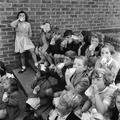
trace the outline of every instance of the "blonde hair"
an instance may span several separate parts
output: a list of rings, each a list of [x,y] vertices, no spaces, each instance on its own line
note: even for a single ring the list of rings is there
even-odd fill
[[[104,48],[108,48],[111,54],[111,55],[115,54],[115,51],[114,46],[109,43],[105,43],[101,49]]]

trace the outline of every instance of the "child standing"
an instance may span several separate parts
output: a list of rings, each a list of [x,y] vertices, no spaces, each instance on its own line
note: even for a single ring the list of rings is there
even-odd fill
[[[113,78],[113,82],[115,80],[118,70],[118,66],[119,66],[116,60],[112,58],[112,56],[115,52],[114,48],[110,43],[106,43],[101,49],[101,55],[100,60],[99,58],[96,62],[95,68],[102,68],[106,71],[110,73],[112,73]]]
[[[19,72],[19,73],[23,73],[26,69],[25,62],[25,58],[24,54],[26,50],[29,50],[32,56],[33,60],[35,64],[36,67],[37,65],[37,61],[36,56],[34,52],[34,46],[31,40],[30,39],[32,36],[31,26],[29,22],[28,21],[27,13],[23,11],[20,11],[17,16],[17,20],[16,20],[11,23],[11,27],[15,28],[16,35],[15,42],[15,51],[16,53],[20,53],[21,62],[22,66],[22,68]]]

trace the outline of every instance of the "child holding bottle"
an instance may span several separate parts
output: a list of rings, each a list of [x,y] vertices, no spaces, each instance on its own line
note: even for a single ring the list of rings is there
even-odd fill
[[[35,47],[31,40],[32,35],[31,26],[31,25],[28,21],[28,17],[26,12],[22,11],[20,11],[17,16],[17,20],[16,20],[12,22],[11,21],[11,25],[10,23],[11,27],[15,28],[16,35],[15,40],[15,51],[16,53],[20,53],[20,58],[22,66],[22,68],[19,72],[19,73],[23,73],[26,69],[25,62],[25,51],[28,50],[29,50],[32,56],[35,66],[37,66],[38,65],[36,57],[34,50]]]

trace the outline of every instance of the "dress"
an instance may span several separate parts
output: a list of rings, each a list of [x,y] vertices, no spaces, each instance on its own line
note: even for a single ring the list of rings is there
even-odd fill
[[[16,20],[12,22],[11,25],[14,29],[15,28],[16,33],[15,42],[15,52],[23,53],[24,51],[32,49],[35,47],[31,40],[30,39],[31,35],[32,37],[31,27],[30,23],[26,22],[22,23],[17,20]]]

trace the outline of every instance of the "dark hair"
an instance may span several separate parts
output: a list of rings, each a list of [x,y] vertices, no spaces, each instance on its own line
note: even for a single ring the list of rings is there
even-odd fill
[[[20,11],[19,13],[18,11],[17,18],[18,19],[20,14],[23,13],[25,14],[25,21],[28,21],[28,16],[26,12],[22,11]]]
[[[66,37],[70,35],[74,35],[73,31],[71,30],[66,30],[63,35],[63,37]]]
[[[17,82],[15,78],[9,78],[10,86],[9,92],[11,92],[18,91],[18,87]]]

